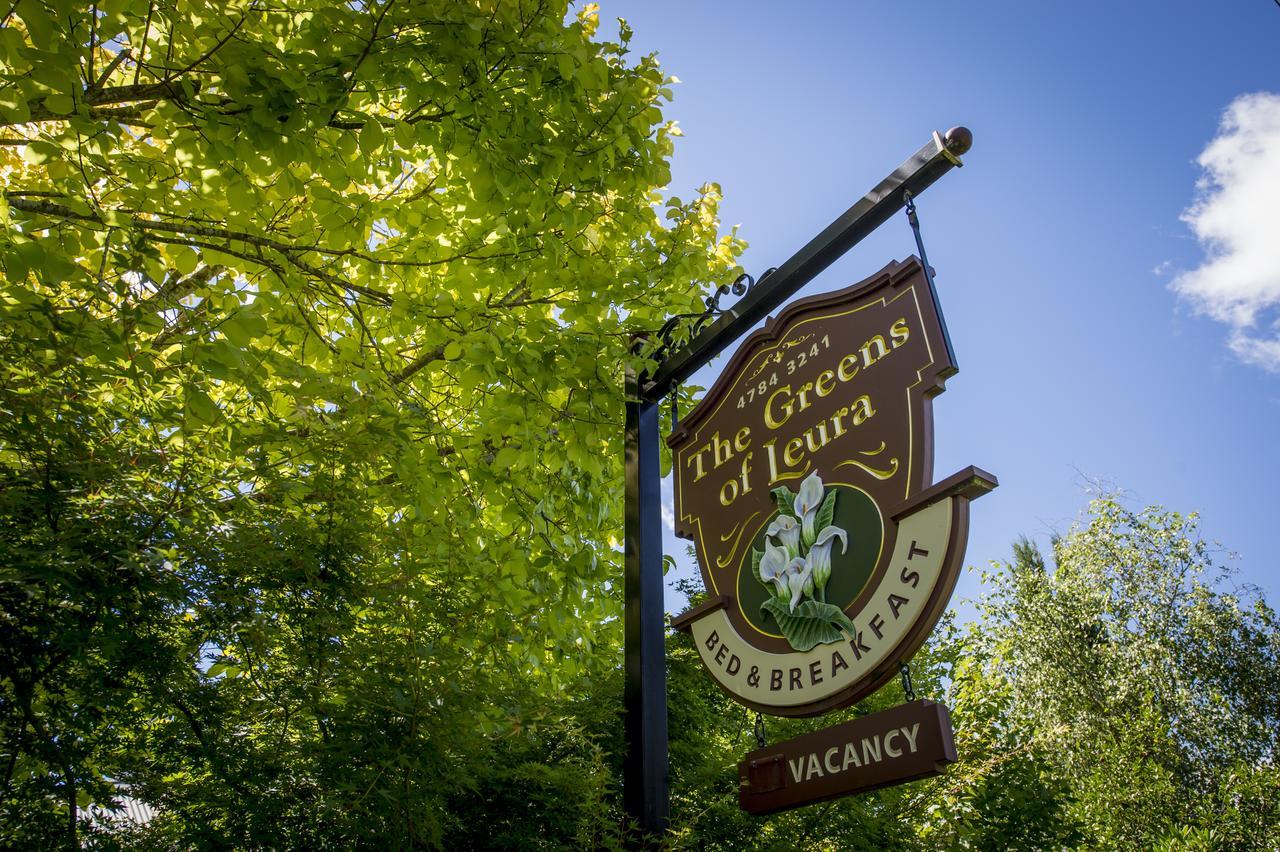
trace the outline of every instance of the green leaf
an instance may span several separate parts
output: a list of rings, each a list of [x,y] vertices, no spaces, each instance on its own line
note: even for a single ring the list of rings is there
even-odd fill
[[[556,56],[557,69],[562,77],[566,80],[572,79],[575,69],[575,65],[572,58],[566,54],[560,54]]]
[[[227,339],[237,346],[246,347],[256,338],[266,335],[269,329],[266,319],[256,313],[249,311],[238,311],[219,327]]]
[[[26,100],[15,87],[0,91],[0,116],[12,123],[24,122],[29,118],[30,114]]]
[[[798,651],[807,651],[819,644],[828,644],[840,641],[842,637],[841,629],[852,634],[855,628],[850,619],[836,605],[809,600],[800,603],[794,611],[790,610],[789,602],[772,596],[762,604],[761,610],[773,616],[790,645]]]
[[[780,486],[770,491],[777,505],[779,514],[797,517],[794,510],[794,506],[795,494],[787,486]]]
[[[21,16],[34,45],[43,50],[49,50],[53,48],[54,38],[54,22],[51,14],[43,5],[32,0],[23,0],[17,4],[17,13]]]
[[[65,93],[54,93],[47,96],[45,100],[45,106],[53,113],[57,115],[66,115],[71,113],[74,109],[74,102],[71,96]]]
[[[763,551],[756,548],[752,548],[751,555],[751,566],[752,576],[759,579],[759,564],[763,556]]]
[[[175,253],[173,260],[174,266],[180,275],[184,276],[188,275],[195,270],[199,262],[199,257],[196,251],[190,247],[183,247]]]
[[[835,505],[837,496],[837,492],[835,488],[831,488],[824,499],[816,515],[815,532],[819,532],[832,524],[834,517]]]
[[[385,134],[380,124],[376,119],[370,118],[359,133],[359,148],[366,158],[372,158],[377,151],[381,148],[385,140]]]
[[[206,393],[195,387],[190,387],[187,392],[186,407],[188,415],[198,423],[207,425],[216,423],[221,419],[221,413],[217,405]]]

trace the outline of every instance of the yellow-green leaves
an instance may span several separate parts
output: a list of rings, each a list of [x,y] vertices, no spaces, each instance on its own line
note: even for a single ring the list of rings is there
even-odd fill
[[[663,125],[664,75],[653,60],[595,40],[597,9],[569,13],[568,3],[420,4],[302,0],[281,5],[200,0],[23,0],[0,36],[0,124],[21,144],[0,146],[8,217],[0,231],[0,410],[23,415],[0,418],[5,482],[41,482],[52,451],[71,473],[50,483],[69,529],[112,530],[114,547],[139,564],[163,546],[177,591],[148,605],[149,627],[181,661],[211,643],[239,668],[254,654],[269,665],[243,665],[244,676],[204,678],[196,705],[225,707],[238,742],[308,743],[338,712],[445,714],[448,739],[494,732],[617,662],[620,606],[611,586],[620,564],[622,382],[632,336],[698,306],[704,288],[732,279],[741,242],[719,234],[714,188],[662,208],[672,127]],[[156,695],[191,689],[181,663],[157,676]],[[373,802],[392,792],[375,770],[362,782]],[[270,694],[312,704],[258,713]],[[98,592],[111,588],[118,561],[102,560]],[[497,684],[511,693],[511,707],[490,713]],[[111,730],[149,732],[118,713]],[[421,751],[427,734],[413,735],[405,753]],[[154,718],[178,719],[168,704]]]
[[[199,262],[199,257],[197,253],[193,248],[184,246],[175,253],[172,259],[173,268],[177,271],[179,275],[188,275],[194,271]]]
[[[359,148],[366,158],[371,159],[378,153],[386,141],[386,137],[380,124],[377,119],[369,119],[359,134]]]
[[[198,387],[190,387],[186,389],[185,411],[190,421],[199,426],[212,425],[220,419],[220,411],[217,405],[210,396]]]
[[[16,4],[16,9],[32,45],[42,50],[51,50],[54,45],[55,30],[57,23],[55,15],[55,10],[37,0],[22,0]]]

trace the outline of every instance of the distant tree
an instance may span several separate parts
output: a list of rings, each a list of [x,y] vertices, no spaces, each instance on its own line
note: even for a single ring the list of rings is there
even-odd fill
[[[1041,848],[1077,845],[1122,849],[1194,845],[1242,850],[1280,846],[1280,773],[1274,765],[1280,740],[1280,627],[1274,610],[1254,591],[1230,587],[1231,573],[1217,564],[1214,549],[1199,536],[1197,517],[1155,508],[1133,511],[1114,498],[1094,500],[1087,520],[1053,542],[1053,567],[1025,540],[1015,546],[1014,561],[984,575],[979,616],[956,636],[950,695],[963,762],[932,786],[936,812],[921,832],[926,843],[977,848]]]

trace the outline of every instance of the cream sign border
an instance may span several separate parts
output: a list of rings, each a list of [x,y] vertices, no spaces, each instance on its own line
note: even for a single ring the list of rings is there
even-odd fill
[[[855,635],[844,634],[841,641],[817,646],[807,652],[771,653],[755,649],[733,626],[724,609],[733,602],[729,596],[715,596],[671,621],[675,630],[689,630],[705,666],[721,688],[739,702],[751,708],[785,716],[814,716],[857,701],[895,677],[898,665],[911,657],[936,625],[954,588],[967,541],[969,501],[997,487],[994,476],[971,466],[908,499],[889,515],[898,527],[893,557],[870,595],[860,596],[867,604],[853,616]]]

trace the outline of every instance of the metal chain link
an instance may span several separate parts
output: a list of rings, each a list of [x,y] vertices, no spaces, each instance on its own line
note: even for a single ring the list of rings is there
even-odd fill
[[[900,664],[900,672],[903,691],[907,702],[911,702],[915,700],[916,696],[913,685],[909,664],[905,662]]]
[[[941,322],[942,318],[941,306],[938,300],[936,284],[934,277],[923,242],[919,218],[917,212],[913,194],[909,190],[904,188],[902,194],[906,215],[914,236],[923,273],[928,284],[935,311]],[[942,321],[944,340],[948,358],[953,366],[957,364],[954,351],[949,336],[946,331],[945,321]]]
[[[758,748],[764,748],[767,744],[767,738],[764,718],[762,713],[757,712],[754,727],[754,734]]]

